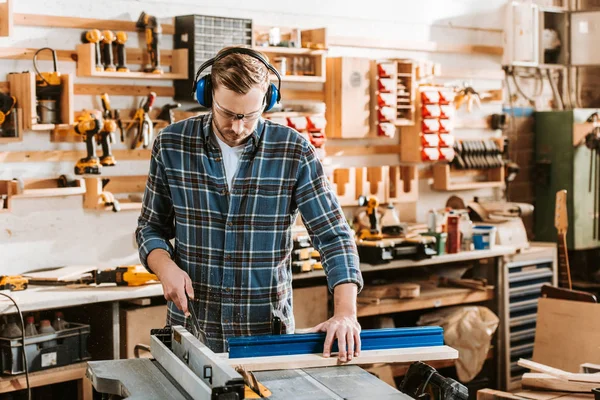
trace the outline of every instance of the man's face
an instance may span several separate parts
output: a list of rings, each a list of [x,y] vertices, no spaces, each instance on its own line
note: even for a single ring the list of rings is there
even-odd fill
[[[258,86],[253,87],[247,94],[243,95],[220,86],[214,91],[213,98],[213,116],[216,127],[223,141],[232,147],[243,143],[245,139],[249,137],[256,127],[257,122],[265,107],[264,100],[265,92]]]

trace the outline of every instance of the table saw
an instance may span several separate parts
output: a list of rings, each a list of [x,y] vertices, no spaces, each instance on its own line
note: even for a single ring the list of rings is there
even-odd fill
[[[250,373],[239,367],[234,368],[237,359],[228,359],[226,354],[216,354],[183,327],[175,326],[152,331],[150,347],[153,359],[133,359],[88,362],[87,374],[97,392],[133,399],[231,399],[258,398],[259,387],[268,389],[269,399],[304,399],[308,400],[333,399],[412,399],[407,395],[402,393],[356,365],[340,365],[332,358],[333,366],[314,368],[303,368],[306,364],[291,362],[299,368],[290,369],[260,370],[269,368],[252,368],[254,372]],[[457,358],[456,350],[440,345],[443,354],[436,357]],[[392,349],[383,351],[388,353],[407,349]]]

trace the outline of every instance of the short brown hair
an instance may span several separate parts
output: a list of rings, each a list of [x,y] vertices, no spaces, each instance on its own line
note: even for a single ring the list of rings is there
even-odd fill
[[[227,89],[243,95],[248,93],[254,85],[258,85],[266,91],[269,81],[269,75],[268,70],[264,64],[252,56],[244,54],[234,53],[226,56],[213,64],[211,72],[211,82],[214,90],[221,85]],[[223,52],[230,48],[223,48],[217,55]],[[263,55],[266,60],[268,58]]]

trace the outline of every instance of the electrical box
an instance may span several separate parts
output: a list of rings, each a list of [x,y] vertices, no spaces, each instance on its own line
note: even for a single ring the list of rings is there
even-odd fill
[[[539,7],[530,1],[523,2],[519,1],[511,1],[506,5],[505,18],[505,25],[503,37],[504,45],[503,59],[502,65],[514,65],[535,66],[539,64],[539,50],[540,46],[539,29]]]

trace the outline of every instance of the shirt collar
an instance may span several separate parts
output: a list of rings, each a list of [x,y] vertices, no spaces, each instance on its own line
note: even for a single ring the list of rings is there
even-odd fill
[[[213,116],[212,112],[205,115],[204,121],[202,127],[202,136],[204,141],[208,143],[212,142],[213,144],[217,145],[216,141],[213,139],[213,135],[212,124]],[[259,144],[265,129],[266,125],[262,117],[259,117],[255,129],[252,133],[250,137],[252,142],[253,147],[256,148]]]

